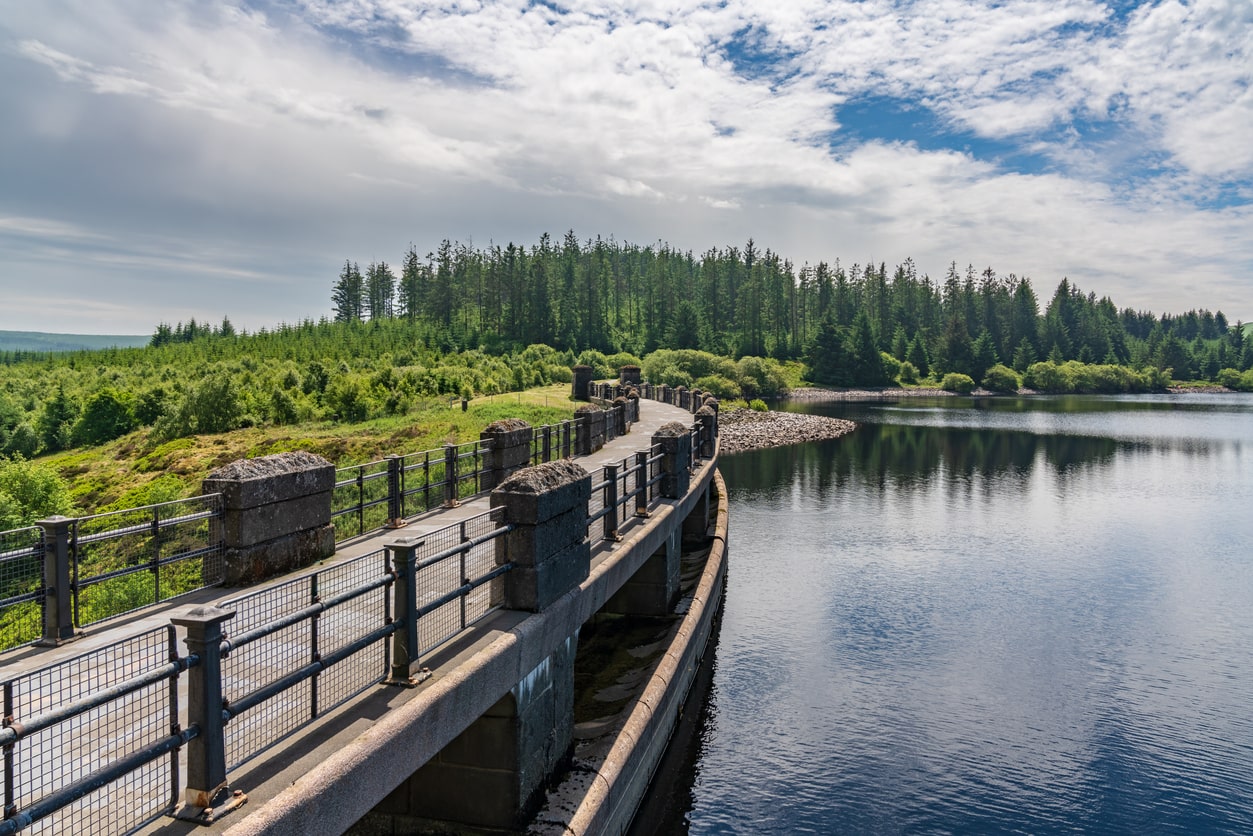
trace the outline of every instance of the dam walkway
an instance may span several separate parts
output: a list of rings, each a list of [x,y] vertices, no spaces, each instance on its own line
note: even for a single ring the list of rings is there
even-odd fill
[[[706,523],[709,486],[716,461],[716,427],[710,436],[692,409],[650,399],[639,403],[637,422],[594,452],[572,459],[586,476],[580,483],[584,502],[562,519],[579,521],[578,546],[589,553],[583,579],[570,581],[541,561],[522,567],[505,541],[546,520],[519,522],[487,492],[338,544],[333,556],[307,568],[241,590],[204,589],[160,606],[102,623],[81,638],[54,648],[24,647],[3,655],[5,816],[0,832],[186,833],[235,828],[241,832],[336,832],[400,781],[360,771],[344,784],[359,800],[310,798],[317,825],[272,802],[411,704],[428,700],[419,737],[395,769],[411,771],[438,754],[505,695],[518,695],[577,633],[578,622],[622,590],[650,557],[667,552],[703,491]],[[484,653],[527,628],[560,632],[494,669]],[[681,423],[678,463],[654,438]],[[577,606],[565,601],[581,583],[595,592]],[[558,627],[550,613],[570,608]],[[685,471],[676,496],[675,468]],[[545,591],[555,578],[565,587]]]

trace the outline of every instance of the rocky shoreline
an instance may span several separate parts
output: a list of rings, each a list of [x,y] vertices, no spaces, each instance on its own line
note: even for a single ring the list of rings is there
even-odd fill
[[[722,453],[734,453],[838,438],[856,429],[856,424],[851,421],[822,416],[771,411],[760,412],[743,408],[721,413],[718,418],[720,449]]]

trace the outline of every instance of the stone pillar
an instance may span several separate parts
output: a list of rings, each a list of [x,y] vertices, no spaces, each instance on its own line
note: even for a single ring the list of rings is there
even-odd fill
[[[641,370],[639,366],[635,365],[625,365],[620,368],[619,382],[624,387],[633,385],[638,386],[641,381]]]
[[[583,365],[577,365],[572,368],[572,400],[586,401],[590,399],[590,392],[594,371],[591,366]]]
[[[486,470],[481,477],[481,490],[490,490],[503,481],[512,473],[530,463],[531,447],[533,431],[531,427],[526,421],[519,419],[504,419],[488,425],[480,434],[480,440],[490,442],[490,448],[487,452],[485,465]]]
[[[703,401],[703,405],[711,408],[715,413],[719,413],[720,403],[718,398],[712,395],[706,395]]]
[[[702,427],[702,443],[700,454],[701,458],[711,458],[714,454],[715,442],[717,435],[717,413],[706,404],[697,411],[696,416]]]
[[[664,424],[652,437],[652,445],[660,445],[663,457],[660,463],[663,476],[659,484],[661,497],[668,499],[680,499],[687,494],[690,484],[692,456],[690,429],[678,421]]]
[[[628,408],[628,399],[623,396],[619,396],[614,399],[613,404],[615,408],[613,414],[613,418],[617,423],[616,432],[616,436],[621,436],[629,433],[630,419]]]
[[[690,411],[691,396],[689,390],[683,386],[678,386],[675,391],[676,396],[675,405],[683,409]]]
[[[656,399],[660,402],[669,404],[671,402],[670,395],[670,389],[666,384],[662,384],[656,387]]]
[[[576,434],[574,455],[589,455],[601,449],[605,443],[605,428],[606,418],[604,410],[596,406],[589,404],[578,407],[575,412]]]
[[[671,613],[680,591],[680,573],[681,567],[680,530],[676,527],[659,548],[613,596],[603,605],[602,612],[629,615],[659,616]]]
[[[511,609],[539,612],[587,578],[590,566],[590,548],[586,535],[592,479],[588,473],[572,461],[562,460],[523,469],[507,479],[491,493],[491,508],[504,507],[505,521],[515,527],[506,537],[497,539],[497,563],[513,562],[514,568],[504,576],[504,607]]]
[[[692,389],[690,393],[688,408],[694,413],[703,405],[703,393],[698,389]]]
[[[628,404],[628,420],[634,423],[640,422],[640,394],[638,389],[633,388],[628,391],[626,397]]]
[[[521,833],[542,802],[548,779],[569,756],[572,744],[576,632],[529,673],[484,714],[380,803],[353,832],[370,833],[462,832]]]
[[[213,471],[202,483],[203,493],[222,493],[224,516],[222,521],[225,552],[225,581],[228,586],[251,583],[302,567],[333,554],[335,550],[334,529],[331,520],[331,501],[335,478],[335,466],[322,457],[307,452],[297,451],[237,461]]]

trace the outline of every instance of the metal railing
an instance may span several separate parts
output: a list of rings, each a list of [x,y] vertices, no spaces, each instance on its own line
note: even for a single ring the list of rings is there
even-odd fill
[[[208,494],[197,497],[73,519],[68,544],[71,561],[74,625],[79,628],[199,589],[221,583],[224,571],[222,527],[216,522],[222,519],[221,494]]]
[[[45,596],[43,572],[44,538],[42,529],[37,526],[0,532],[0,650],[35,641],[42,633],[42,614]]]
[[[494,509],[420,538],[224,602],[210,612],[194,611],[174,621],[188,630],[188,655],[178,655],[174,625],[160,627],[1,683],[4,805],[0,836],[17,833],[129,833],[174,810],[188,782],[201,775],[209,791],[226,782],[226,773],[372,685],[388,679],[404,685],[422,656],[469,628],[501,604],[496,581],[514,565],[498,562],[496,540],[513,529],[503,522],[503,509]],[[180,677],[185,673],[214,680],[189,692],[186,727],[179,724]],[[179,756],[187,746],[187,779],[180,773]]]
[[[601,470],[600,479],[592,484],[588,510],[587,531],[588,542],[594,545],[603,540],[614,542],[622,539],[622,532],[636,522],[649,516],[649,507],[658,496],[654,486],[662,480],[659,464],[663,458],[659,446],[655,445],[646,450],[637,451],[618,462],[605,465]]]
[[[576,433],[576,421],[570,420],[553,425],[545,425],[535,428],[532,433],[530,461],[533,465],[573,456]]]
[[[177,678],[198,660],[177,657],[174,627],[165,626],[136,635],[67,661],[5,681],[2,685],[5,718],[0,737],[3,748],[4,819],[0,823],[0,836],[19,832],[117,834],[130,832],[173,810],[181,790],[177,749],[198,733],[198,727],[179,728]]]
[[[35,527],[0,533],[0,651],[39,639],[54,643],[89,625],[222,582],[224,570],[221,494],[207,495],[84,517],[48,519]]]
[[[337,469],[332,504],[332,519],[336,527],[336,540],[340,541],[382,528],[408,516],[424,512],[443,505],[448,505],[479,492],[482,481],[487,445],[480,440],[456,445],[446,445],[440,449],[387,457],[380,460]]]

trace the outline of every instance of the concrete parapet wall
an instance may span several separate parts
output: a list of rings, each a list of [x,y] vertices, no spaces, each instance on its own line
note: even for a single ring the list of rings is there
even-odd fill
[[[726,574],[728,521],[725,485],[716,473],[714,489],[719,499],[712,546],[691,604],[669,648],[653,673],[606,757],[591,779],[591,784],[581,801],[559,828],[562,834],[603,834],[617,836],[627,831],[665,750],[702,661],[722,599]]]
[[[307,565],[334,553],[334,532],[331,523],[331,501],[335,478],[335,466],[322,457],[304,452],[289,452],[231,463],[210,473],[201,485],[204,493],[218,492],[223,495],[223,540],[226,551],[226,584],[250,583]]]

